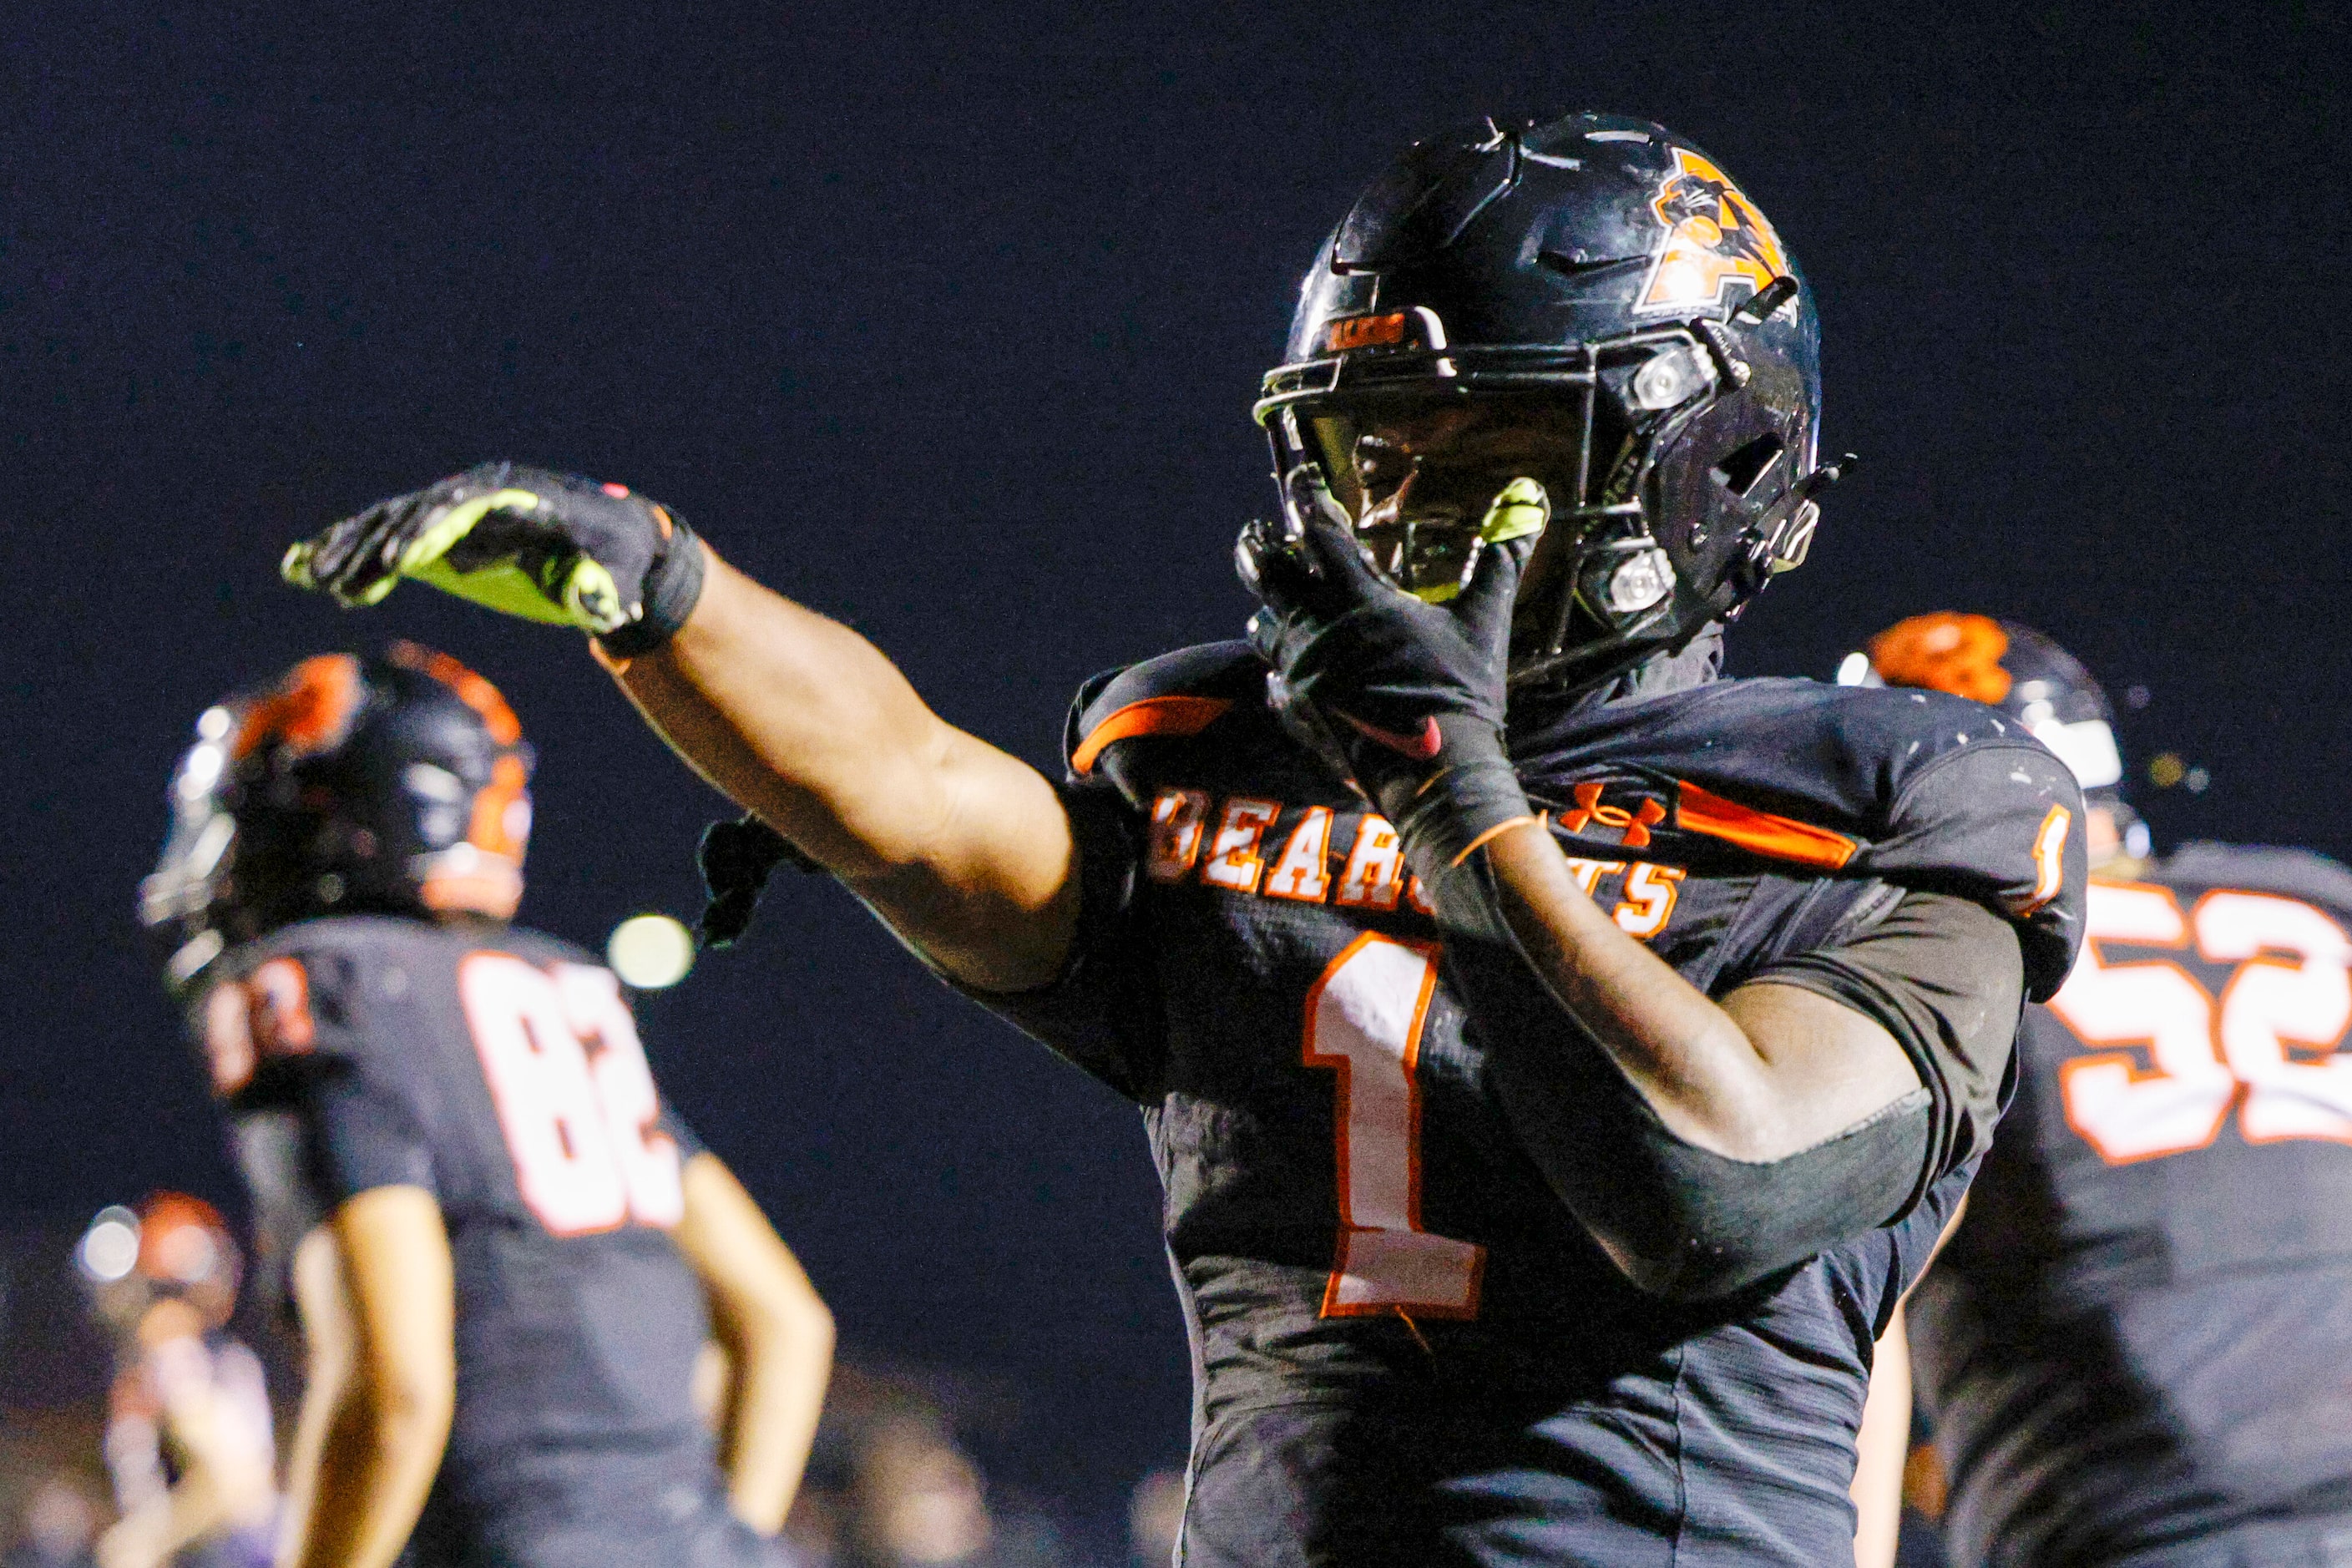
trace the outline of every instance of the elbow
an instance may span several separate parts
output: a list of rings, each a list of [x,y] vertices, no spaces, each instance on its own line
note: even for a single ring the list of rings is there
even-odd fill
[[[741,1315],[745,1338],[803,1364],[830,1365],[838,1334],[833,1312],[814,1290],[797,1283],[771,1290]]]
[[[703,1271],[713,1335],[736,1360],[782,1353],[830,1359],[837,1334],[833,1313],[788,1255],[780,1252],[772,1267],[746,1267],[741,1257],[732,1258],[724,1271]]]
[[[1690,1304],[1731,1295],[1804,1262],[1822,1248],[1781,1237],[1715,1234],[1702,1227],[1670,1235],[1600,1236],[1596,1237],[1625,1279],[1644,1293],[1672,1304]]]
[[[1705,1300],[1744,1290],[1804,1264],[1822,1251],[1899,1218],[1916,1196],[1927,1164],[1928,1115],[1924,1092],[1903,1100],[1835,1137],[1772,1161],[1734,1161],[1665,1135],[1647,1141],[1643,1157],[1580,1184],[1584,1201],[1573,1205],[1627,1279],[1647,1293],[1675,1303]]]
[[[389,1380],[370,1390],[368,1418],[378,1447],[386,1451],[410,1451],[427,1446],[437,1451],[445,1443],[454,1417],[455,1394],[454,1380],[426,1376]]]

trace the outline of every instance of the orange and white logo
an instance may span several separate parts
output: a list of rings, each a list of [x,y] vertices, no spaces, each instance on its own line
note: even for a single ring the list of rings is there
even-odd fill
[[[1652,310],[1728,308],[1735,282],[1744,281],[1751,296],[1790,270],[1784,250],[1770,223],[1715,164],[1688,148],[1671,148],[1676,169],[1663,181],[1651,208],[1668,233],[1636,309]]]

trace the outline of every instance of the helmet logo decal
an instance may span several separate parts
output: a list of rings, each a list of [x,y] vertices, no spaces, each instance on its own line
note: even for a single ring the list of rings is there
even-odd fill
[[[1635,309],[1643,311],[1726,307],[1732,283],[1744,280],[1751,296],[1790,272],[1786,255],[1770,223],[1715,164],[1688,148],[1671,147],[1675,168],[1662,183],[1650,207],[1668,234]]]

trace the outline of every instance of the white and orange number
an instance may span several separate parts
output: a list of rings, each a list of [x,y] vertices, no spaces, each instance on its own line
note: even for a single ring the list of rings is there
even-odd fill
[[[588,965],[558,964],[545,971],[508,953],[475,952],[458,966],[458,990],[525,1203],[551,1234],[569,1236],[612,1229],[629,1220],[666,1228],[679,1223],[684,1208],[679,1152],[674,1140],[656,1130],[660,1101],[629,1011],[610,972]]]
[[[2252,1142],[2313,1138],[2352,1142],[2352,1058],[2336,1049],[2352,1018],[2352,939],[2325,912],[2298,900],[2235,890],[2209,891],[2185,914],[2169,890],[2151,884],[2091,884],[2085,946],[2065,984],[2048,1005],[2086,1046],[2137,1047],[2089,1053],[2061,1067],[2062,1095],[2068,1122],[2111,1164],[2159,1157],[2207,1146],[2237,1106],[2242,1133]],[[2217,997],[2172,961],[2109,963],[2101,943],[2195,951],[2205,962],[2236,966]]]
[[[1476,1314],[1485,1248],[1423,1230],[1421,1221],[1419,1050],[1437,979],[1438,946],[1365,932],[1333,959],[1307,995],[1303,1059],[1307,1066],[1335,1069],[1339,1077],[1336,1129],[1340,1233],[1321,1311],[1328,1317],[1399,1311],[1443,1318],[1473,1319]]]

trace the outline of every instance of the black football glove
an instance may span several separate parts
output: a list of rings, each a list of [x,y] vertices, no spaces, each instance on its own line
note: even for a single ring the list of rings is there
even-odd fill
[[[1235,552],[1241,579],[1265,605],[1250,621],[1249,639],[1276,671],[1275,701],[1293,732],[1339,765],[1395,826],[1412,867],[1433,889],[1497,827],[1532,815],[1505,748],[1506,675],[1512,608],[1524,566],[1549,518],[1549,500],[1536,480],[1517,479],[1497,494],[1485,517],[1468,585],[1444,605],[1425,602],[1382,578],[1358,545],[1348,519],[1310,466],[1288,477],[1284,523],[1254,522],[1244,530]]]
[[[625,487],[504,462],[491,462],[414,492],[383,500],[289,548],[280,569],[289,583],[327,592],[348,607],[377,604],[404,577],[412,577],[499,612],[588,631],[614,657],[635,657],[661,646],[682,625],[702,590],[703,552],[682,519]]]

